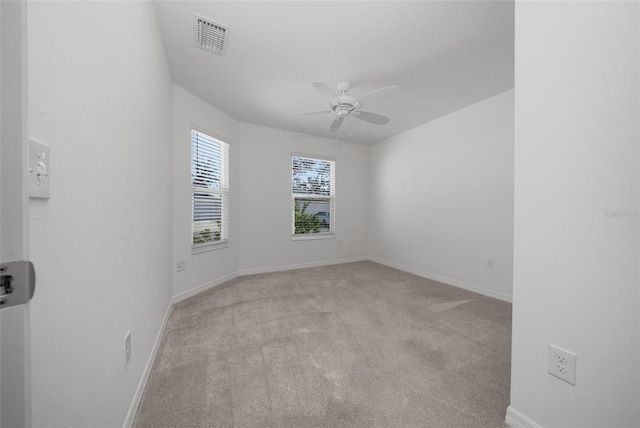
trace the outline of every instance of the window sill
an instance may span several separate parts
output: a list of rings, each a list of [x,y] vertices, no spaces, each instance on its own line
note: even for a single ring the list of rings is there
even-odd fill
[[[292,240],[295,241],[308,240],[329,239],[334,239],[335,237],[335,233],[324,233],[320,234],[304,234],[292,235]]]
[[[229,246],[229,242],[227,241],[223,241],[221,242],[207,244],[196,246],[192,246],[191,253],[192,255],[216,250],[225,248]]]

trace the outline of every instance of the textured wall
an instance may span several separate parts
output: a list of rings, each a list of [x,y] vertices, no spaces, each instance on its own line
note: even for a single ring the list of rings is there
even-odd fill
[[[239,220],[240,270],[246,272],[265,270],[273,268],[344,260],[364,257],[366,253],[366,227],[369,216],[366,202],[368,181],[367,146],[302,135],[276,129],[241,123],[239,127],[239,179],[236,187],[240,196]],[[336,159],[336,236],[332,239],[292,241],[291,160],[292,152]]]
[[[510,416],[523,416],[542,427],[601,426],[639,426],[639,287],[639,152],[638,148],[639,58],[639,6],[637,2],[516,2],[515,203],[512,383]],[[578,354],[575,387],[547,373],[547,350],[550,343]]]
[[[238,166],[240,162],[238,155],[237,121],[179,86],[173,85],[173,134],[172,153],[173,175],[173,261],[186,260],[186,271],[174,272],[173,292],[176,296],[236,273],[238,269],[238,246],[237,242],[238,218],[238,200],[242,196],[238,191]],[[191,129],[192,125],[209,132],[230,144],[230,198],[229,247],[191,255],[191,227],[192,223],[191,190]]]
[[[37,293],[31,305],[32,331],[33,426],[122,426],[171,298],[171,174],[170,151],[171,117],[171,82],[153,9],[148,2],[30,2],[28,6],[29,108],[29,136],[51,146],[51,200],[30,202],[30,246],[38,277]],[[132,330],[132,357],[128,367],[124,368],[124,336]]]
[[[513,91],[511,90],[391,138],[371,148],[370,173],[370,256],[379,261],[409,270],[415,273],[505,300],[511,300],[512,270],[513,211]],[[486,270],[486,259],[495,260],[495,270]]]
[[[174,84],[173,97],[173,260],[187,260],[187,270],[174,273],[174,295],[188,295],[201,287],[206,287],[238,273],[244,273],[364,257],[368,216],[366,209],[367,167],[368,148],[362,145],[306,136],[276,129],[240,123],[186,90]],[[200,127],[230,143],[230,231],[228,247],[191,255],[190,126]],[[334,239],[291,241],[291,156],[293,152],[332,157],[337,161],[336,171],[337,191],[336,202],[337,234]]]

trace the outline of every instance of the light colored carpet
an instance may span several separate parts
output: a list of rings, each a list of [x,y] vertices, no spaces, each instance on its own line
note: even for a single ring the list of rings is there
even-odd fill
[[[509,403],[511,316],[510,304],[369,262],[359,262],[298,270],[240,277],[175,305],[135,419],[134,427],[503,427],[506,409]]]

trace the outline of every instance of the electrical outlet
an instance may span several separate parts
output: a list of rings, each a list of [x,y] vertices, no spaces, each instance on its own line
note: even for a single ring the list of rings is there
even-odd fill
[[[577,355],[571,352],[550,344],[549,346],[548,363],[548,372],[553,375],[575,386],[576,376]]]
[[[126,367],[130,359],[131,355],[131,331],[129,331],[125,337],[125,367]]]
[[[342,241],[338,241],[338,247],[342,247]]]
[[[182,271],[186,270],[186,261],[184,260],[180,260],[176,262],[176,271]]]
[[[495,270],[495,260],[493,259],[487,259],[486,262],[486,269],[491,270]]]
[[[558,353],[556,353],[555,356],[555,358],[557,362],[558,363],[566,366],[568,362],[566,355]]]

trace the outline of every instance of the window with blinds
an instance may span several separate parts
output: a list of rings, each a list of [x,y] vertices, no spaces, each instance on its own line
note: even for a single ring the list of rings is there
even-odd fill
[[[224,243],[228,241],[228,180],[229,144],[198,131],[191,130],[191,176],[192,198],[192,247],[203,247],[214,244]]]
[[[335,231],[335,161],[293,155],[292,160],[292,199],[293,211],[292,232],[294,236],[315,235],[332,235]]]

